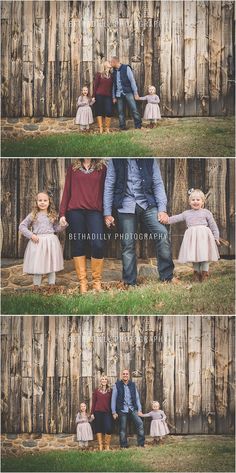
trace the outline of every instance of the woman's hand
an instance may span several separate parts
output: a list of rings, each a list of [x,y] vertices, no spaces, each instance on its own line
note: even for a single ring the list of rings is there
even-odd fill
[[[95,418],[95,416],[93,414],[90,416],[91,420],[94,420]]]
[[[118,414],[116,413],[111,414],[113,415],[113,419],[116,420],[118,418]]]
[[[59,221],[59,224],[62,226],[66,226],[67,224],[66,218],[63,216],[62,216]]]
[[[34,242],[32,243],[38,244],[39,242],[39,237],[37,235],[33,234],[31,238],[31,240]]]
[[[117,99],[115,98],[113,98],[113,104],[116,104],[117,103]]]
[[[114,217],[110,216],[105,216],[104,219],[106,226],[109,228],[113,226],[115,226],[115,221]]]

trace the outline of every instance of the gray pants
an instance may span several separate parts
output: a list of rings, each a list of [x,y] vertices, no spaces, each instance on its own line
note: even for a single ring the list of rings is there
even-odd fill
[[[33,278],[33,282],[35,286],[40,286],[42,281],[42,274],[34,274]],[[54,272],[50,272],[52,273],[48,273],[48,284],[53,285],[55,285],[56,273]]]

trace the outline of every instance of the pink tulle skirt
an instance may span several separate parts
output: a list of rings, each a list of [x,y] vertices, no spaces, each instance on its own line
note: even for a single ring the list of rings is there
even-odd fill
[[[170,433],[166,422],[165,420],[155,419],[157,420],[152,420],[150,430],[150,436],[155,437],[161,437],[166,435]]]
[[[179,254],[178,261],[181,263],[211,261],[216,261],[220,258],[217,246],[213,235],[209,227],[202,225],[195,225],[197,226],[192,226],[187,229],[184,235]]]
[[[39,243],[35,243],[31,240],[29,241],[25,251],[24,257],[23,272],[30,274],[47,274],[53,272],[61,271],[64,267],[64,263],[62,249],[58,237],[54,234],[38,234],[39,239]]]

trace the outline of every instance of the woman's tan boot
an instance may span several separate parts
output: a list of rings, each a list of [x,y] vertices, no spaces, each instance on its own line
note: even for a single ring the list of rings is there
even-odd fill
[[[104,264],[104,259],[91,258],[91,262],[92,280],[93,281],[92,283],[93,289],[98,292],[99,292],[102,290],[101,285],[103,268]]]
[[[103,449],[102,434],[103,433],[98,433],[96,434],[99,450],[102,451]]]
[[[105,117],[105,131],[106,133],[110,133],[111,118],[109,117]]]
[[[104,441],[105,445],[105,449],[106,451],[110,450],[111,436],[112,435],[105,434],[105,443]]]
[[[97,116],[97,122],[99,129],[99,131],[102,135],[103,131],[103,123],[102,116]]]
[[[86,256],[81,256],[79,257],[73,257],[74,261],[76,273],[79,280],[80,286],[80,293],[83,294],[87,292],[88,290],[87,270],[86,269]]]

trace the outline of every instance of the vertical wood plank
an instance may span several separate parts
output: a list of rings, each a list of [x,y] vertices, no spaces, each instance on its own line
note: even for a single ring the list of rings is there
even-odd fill
[[[107,341],[106,351],[107,363],[107,375],[112,386],[114,384],[119,376],[119,340],[118,317],[113,318],[109,317],[106,317],[106,330],[105,334]]]
[[[175,401],[174,403],[175,395],[175,384],[174,380],[175,376],[175,335],[176,331],[175,324],[175,317],[165,316],[163,319],[163,401],[162,406],[167,416],[167,420],[173,427],[175,424]]]
[[[21,424],[21,414],[20,410],[21,404],[21,345],[21,317],[13,317],[11,321],[11,330],[10,353],[10,403],[10,408],[9,413],[10,417],[9,426],[10,432],[19,433]]]
[[[118,55],[119,38],[118,35],[118,23],[119,19],[118,10],[118,3],[116,2],[115,2],[110,1],[106,2],[106,22],[107,26],[106,43],[106,55],[109,60],[110,60],[112,56],[114,56]]]
[[[229,357],[228,349],[229,337],[228,317],[221,316],[223,317],[215,317],[215,394],[216,416],[216,434],[222,434],[227,432],[227,422],[228,400],[228,379]]]
[[[189,362],[188,366],[189,372],[189,433],[201,433],[202,424],[201,413],[201,317],[197,316],[190,317],[189,315],[188,322],[188,354]]]
[[[172,103],[172,114],[175,116],[180,116],[184,115],[184,56],[183,27],[183,1],[181,0],[171,2],[172,18],[172,47],[171,51],[172,59],[171,71]]]
[[[57,417],[57,404],[58,402],[56,390],[56,370],[57,366],[56,351],[57,344],[56,329],[56,317],[50,316],[48,319],[47,335],[46,360],[46,369],[45,392],[45,423],[46,433],[56,433]]]
[[[34,317],[33,320],[33,431],[39,433],[43,432],[44,418],[44,317]]]
[[[22,2],[16,1],[12,2],[11,15],[11,25],[12,29],[11,32],[11,64],[10,89],[10,110],[8,110],[9,115],[15,117],[21,116],[22,112],[22,97],[21,93],[22,87],[22,31],[21,27],[22,23]]]
[[[233,17],[234,1],[222,1],[221,24],[222,31],[221,34],[222,39],[221,60],[221,74],[222,110],[222,114],[234,114],[234,89],[233,85],[234,79],[234,65],[233,38]]]
[[[210,88],[210,115],[218,115],[222,113],[222,106],[221,83],[221,50],[222,46],[221,35],[221,1],[213,1],[209,3],[209,82]]]
[[[45,111],[45,98],[44,94],[45,80],[45,2],[35,1],[34,4],[34,49],[35,53],[34,62],[34,114],[37,116],[43,116]]]
[[[35,203],[35,198],[38,191],[38,159],[25,159],[23,160],[19,160],[19,164],[18,183],[20,189],[19,198],[19,210],[18,215],[19,219],[18,224],[31,212],[33,207]],[[19,234],[18,243],[18,257],[23,257],[25,248],[28,242],[28,240],[21,234]],[[29,180],[31,184],[29,188]]]
[[[11,335],[11,317],[2,316],[1,319],[1,381],[1,433],[9,432],[10,408],[9,402],[11,397],[10,388],[10,357]]]
[[[229,376],[228,380],[229,384],[228,387],[228,419],[227,432],[233,434],[235,426],[235,401],[234,403],[235,397],[235,317],[230,316],[228,321],[229,323],[229,340],[228,344],[229,354]]]
[[[197,82],[196,86],[197,90],[197,115],[202,116],[207,116],[209,113],[209,102],[210,104],[209,95],[209,64],[208,41],[208,30],[209,8],[209,2],[202,1],[198,1],[196,7],[197,5],[197,65],[196,63],[197,71]]]
[[[188,208],[188,200],[187,171],[187,159],[174,159],[174,179],[172,195],[172,203],[171,214],[174,215],[182,212],[184,208]],[[186,227],[185,222],[176,224],[170,227],[171,234],[172,250],[174,254],[178,254],[179,250]]]
[[[46,45],[47,51],[46,76],[46,98],[45,111],[47,116],[54,117],[58,116],[58,84],[59,84],[57,68],[58,58],[60,45],[57,30],[57,0],[53,0],[49,2],[49,9],[47,26],[48,44]]]
[[[161,47],[160,56],[160,89],[161,107],[163,112],[165,116],[170,116],[173,114],[172,105],[172,96],[171,83],[172,79],[171,74],[171,52],[172,38],[171,33],[172,17],[171,2],[161,2],[160,15],[160,49]]]
[[[201,375],[202,379],[201,383],[202,395],[202,432],[214,434],[215,432],[215,387],[214,364],[215,341],[214,332],[214,317],[210,317],[204,316],[202,319],[202,366]]]
[[[11,111],[10,104],[9,85],[11,74],[11,20],[11,13],[12,3],[8,1],[1,1],[1,38],[2,42],[1,53],[1,73],[2,95],[2,116],[10,116]]]
[[[189,0],[184,2],[184,102],[185,100],[184,109],[184,116],[196,116],[196,84],[197,80],[196,69],[197,60],[196,55],[196,38],[197,18],[196,14],[197,6],[197,2],[194,0]]]
[[[188,367],[187,363],[188,357],[187,349],[188,331],[188,317],[177,317],[175,322],[176,328],[175,340],[176,348],[175,353],[176,351],[175,369],[176,373],[175,378],[175,412],[176,418],[175,425],[176,429],[175,433],[188,433]]]
[[[18,250],[17,246],[18,242],[18,224],[17,220],[18,204],[18,182],[19,176],[18,171],[19,169],[17,160],[13,159],[2,159],[1,162],[2,191],[1,199],[2,211],[2,215],[1,219],[2,223],[3,235],[7,235],[7,238],[3,238],[2,245],[2,257],[12,257],[10,258],[18,257]]]
[[[80,77],[81,69],[80,67],[81,63],[82,32],[81,29],[81,5],[77,1],[73,1],[72,11],[70,23],[71,26],[70,31],[70,52],[71,74],[71,114],[75,116],[77,108],[77,100],[80,95],[81,91]]]

